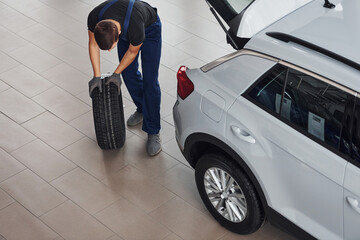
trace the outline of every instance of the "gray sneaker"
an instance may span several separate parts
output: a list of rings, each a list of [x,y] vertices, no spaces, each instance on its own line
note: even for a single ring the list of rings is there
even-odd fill
[[[150,156],[154,156],[161,152],[162,149],[161,144],[160,134],[148,134],[147,148],[147,152]]]
[[[137,125],[143,121],[143,114],[137,111],[134,113],[128,118],[127,123],[128,126],[132,127]]]

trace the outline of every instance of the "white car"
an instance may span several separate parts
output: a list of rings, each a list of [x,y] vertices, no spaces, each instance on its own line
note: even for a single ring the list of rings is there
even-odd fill
[[[260,228],[266,219],[273,224],[295,235],[300,239],[360,239],[360,46],[360,0],[331,0],[331,2],[320,0],[272,0],[208,0],[213,12],[220,15],[231,29],[226,29],[229,42],[236,48],[240,50],[208,64],[199,69],[189,69],[183,66],[178,70],[178,98],[173,110],[177,142],[186,159],[195,170],[195,178],[199,193],[208,210],[221,225],[234,232],[247,235]]]

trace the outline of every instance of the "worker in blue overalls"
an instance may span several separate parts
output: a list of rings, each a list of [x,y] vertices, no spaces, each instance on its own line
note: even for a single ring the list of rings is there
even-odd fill
[[[148,133],[147,151],[150,156],[158,154],[161,150],[161,142],[159,133],[160,129],[160,110],[161,92],[158,80],[158,74],[161,52],[161,23],[156,10],[145,2],[132,0],[114,0],[104,2],[92,10],[88,17],[89,51],[90,58],[93,68],[94,76],[89,83],[89,88],[90,94],[97,86],[101,92],[100,70],[100,49],[111,51],[117,44],[118,50],[119,64],[112,75],[106,83],[114,82],[120,90],[121,80],[120,74],[122,74],[125,84],[137,108],[136,112],[131,115],[127,121],[127,126],[134,126],[142,122],[142,130]],[[141,51],[142,75],[138,70],[138,63],[139,51]]]

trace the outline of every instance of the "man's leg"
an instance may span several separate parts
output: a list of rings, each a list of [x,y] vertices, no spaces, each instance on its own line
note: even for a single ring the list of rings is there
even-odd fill
[[[161,50],[161,23],[159,18],[155,23],[150,26],[146,28],[146,38],[141,48],[142,69],[143,75],[143,104],[142,102],[144,119],[143,124],[143,130],[149,134],[158,134],[160,130],[160,112],[161,92],[158,79],[158,74],[160,62]]]
[[[141,74],[138,70],[138,59],[139,55],[137,55],[133,62],[122,72],[122,75],[126,86],[131,96],[133,101],[137,107],[137,111],[141,113],[143,112],[142,106],[143,102],[143,80],[141,76]],[[119,62],[122,59],[126,51],[128,50],[129,46],[129,42],[122,39],[119,39],[117,47],[118,48],[118,52]]]

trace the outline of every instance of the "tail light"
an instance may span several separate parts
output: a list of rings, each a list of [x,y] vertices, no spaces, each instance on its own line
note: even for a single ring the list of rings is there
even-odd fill
[[[177,92],[180,98],[184,100],[187,97],[193,92],[194,88],[194,86],[192,82],[188,77],[186,73],[187,67],[183,66],[181,66],[178,71],[177,74],[178,85],[177,86]]]

